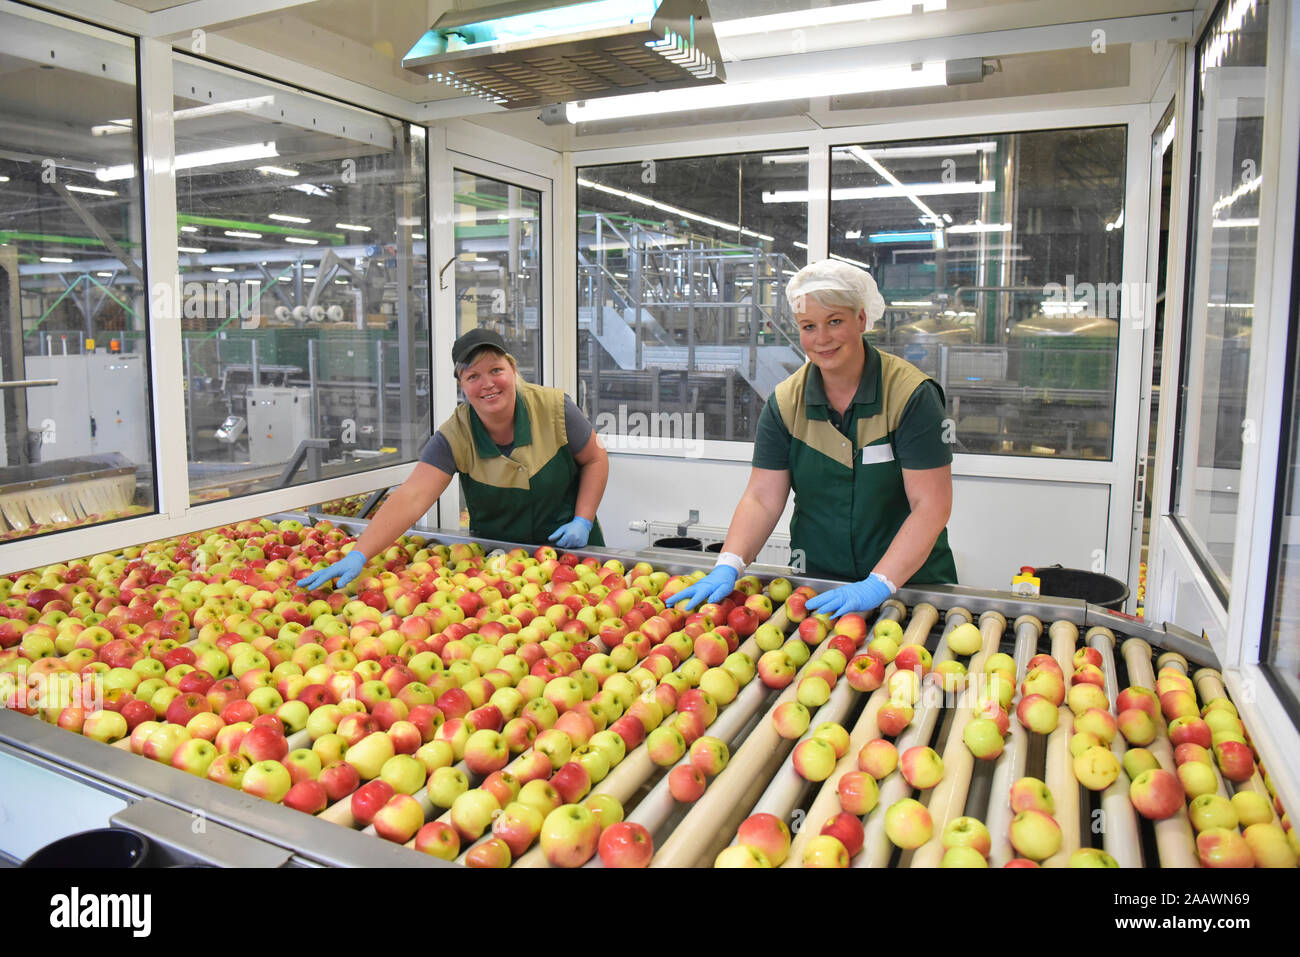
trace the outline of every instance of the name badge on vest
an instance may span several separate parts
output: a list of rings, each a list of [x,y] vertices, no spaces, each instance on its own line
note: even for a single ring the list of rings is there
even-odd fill
[[[862,464],[866,465],[875,464],[880,464],[893,461],[895,457],[892,445],[889,442],[867,446],[862,449]]]

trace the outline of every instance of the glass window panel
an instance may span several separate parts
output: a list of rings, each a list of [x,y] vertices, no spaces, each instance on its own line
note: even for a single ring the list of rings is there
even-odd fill
[[[1296,342],[1291,343],[1292,382],[1289,412],[1291,427],[1288,448],[1284,443],[1279,459],[1284,465],[1282,512],[1275,534],[1277,555],[1273,578],[1274,602],[1271,631],[1264,637],[1263,662],[1288,694],[1293,712],[1300,712],[1300,373],[1297,369],[1296,355],[1299,350]]]
[[[542,235],[541,192],[461,170],[454,170],[457,327],[458,335],[477,327],[488,327],[502,335],[515,358],[520,372],[528,381],[540,384],[541,354]]]
[[[140,178],[132,172],[138,155],[136,56],[133,42],[32,21],[0,12],[5,64],[0,76],[0,377],[0,522],[0,539],[39,534],[155,509],[148,371],[148,302],[142,265],[143,229]],[[132,171],[107,179],[106,171],[123,166]]]
[[[184,342],[191,497],[196,501],[219,499],[414,460],[429,434],[430,394],[425,140],[422,129],[380,115],[177,59],[175,88],[178,222],[182,286],[179,292]]]
[[[1193,190],[1190,293],[1187,299],[1174,482],[1174,512],[1223,597],[1227,597],[1233,557],[1251,342],[1261,184],[1270,171],[1262,166],[1268,3],[1235,2],[1226,4],[1198,47],[1196,169]]]
[[[805,361],[783,291],[788,278],[807,261],[808,153],[798,150],[643,161],[585,168],[578,170],[578,247],[580,403],[600,433],[665,438],[752,441],[760,409],[777,384]]]
[[[541,295],[542,239],[541,192],[461,170],[454,170],[455,215],[455,281],[458,335],[483,326],[501,334],[516,361],[519,374],[528,381],[541,385],[542,324]],[[469,529],[469,515],[462,492],[458,527]]]
[[[1121,297],[1126,138],[1124,127],[1100,127],[844,146],[832,150],[829,250],[870,270],[888,304],[884,318],[870,334],[876,346],[907,359],[936,378],[945,390],[957,452],[1107,460],[1112,453],[1116,364],[1121,311],[1142,308],[1140,289]]]

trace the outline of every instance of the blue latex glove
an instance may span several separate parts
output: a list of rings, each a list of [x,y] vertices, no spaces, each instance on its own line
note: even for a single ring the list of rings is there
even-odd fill
[[[738,578],[738,572],[727,565],[718,565],[701,580],[672,596],[667,602],[671,607],[687,601],[685,610],[690,611],[702,603],[718,603],[731,594]]]
[[[894,590],[884,577],[873,572],[867,579],[845,585],[818,595],[808,601],[805,608],[811,613],[823,613],[834,619],[848,613],[865,613],[875,609],[893,594]]]
[[[559,527],[548,536],[548,540],[554,542],[557,547],[565,549],[581,548],[586,546],[593,527],[592,522],[580,516],[575,516],[571,521]]]
[[[368,559],[355,547],[339,561],[298,581],[297,586],[310,591],[318,588],[337,577],[337,588],[342,589],[360,574]]]

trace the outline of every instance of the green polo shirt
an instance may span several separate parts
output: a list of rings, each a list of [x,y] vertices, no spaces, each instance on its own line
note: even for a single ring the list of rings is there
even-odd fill
[[[951,449],[944,439],[944,405],[940,386],[903,359],[878,351],[864,340],[866,359],[857,391],[843,417],[829,405],[820,370],[809,362],[776,388],[760,415],[752,464],[757,468],[790,472],[795,504],[791,525],[792,549],[803,553],[806,572],[823,577],[861,579],[869,575],[910,513],[901,470],[926,470],[951,464]],[[911,580],[913,584],[955,582],[956,574],[945,531],[941,533],[927,561]]]

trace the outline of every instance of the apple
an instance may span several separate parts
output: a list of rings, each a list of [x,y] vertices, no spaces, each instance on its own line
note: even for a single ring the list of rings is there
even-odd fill
[[[654,852],[653,840],[648,830],[642,825],[632,822],[623,821],[608,826],[603,829],[598,842],[598,852],[604,866],[614,868],[648,868]]]
[[[692,764],[681,764],[671,770],[668,776],[669,788],[672,797],[680,803],[692,803],[700,798],[704,793],[707,786],[707,782],[703,772]]]
[[[964,846],[954,846],[946,850],[940,862],[940,868],[988,868],[987,857],[973,848]]]
[[[200,738],[191,738],[182,743],[173,753],[171,763],[173,767],[199,777],[206,777],[209,767],[220,755],[213,742]]]
[[[1258,823],[1270,823],[1275,819],[1271,804],[1264,795],[1252,790],[1243,789],[1238,791],[1231,797],[1231,802],[1239,820],[1240,825],[1245,828]]]
[[[869,742],[860,749],[858,756],[858,765],[859,769],[869,774],[878,782],[882,780],[894,771],[898,764],[899,755],[896,746],[891,742],[882,738],[878,738]]]
[[[1190,761],[1178,766],[1176,773],[1186,796],[1190,800],[1202,795],[1208,795],[1215,794],[1218,789],[1218,778],[1213,768],[1200,762]]]
[[[424,824],[424,813],[419,801],[407,793],[397,793],[375,813],[373,824],[376,834],[383,839],[400,844],[404,844],[412,839]]]
[[[491,792],[480,788],[465,791],[455,798],[450,808],[449,819],[463,842],[475,841],[485,832],[500,811],[500,806],[495,796]]]
[[[838,837],[824,833],[809,841],[805,847],[801,865],[806,868],[849,868],[850,855],[846,847]],[[857,823],[861,829],[861,823],[849,818]]]
[[[780,648],[776,648],[764,652],[759,658],[757,669],[761,681],[769,688],[784,688],[791,684],[795,676],[797,669],[795,664],[784,650]]]
[[[929,672],[932,665],[932,657],[927,649],[923,645],[917,644],[905,644],[899,648],[894,660],[896,670],[913,672],[922,677]]]
[[[426,824],[417,831],[414,841],[415,850],[443,860],[453,861],[459,856],[460,840],[453,827],[443,821],[434,821]]]
[[[1090,748],[1103,746],[1101,740],[1094,734],[1086,732],[1077,732],[1070,737],[1069,744],[1069,751],[1072,758],[1077,758]]]
[[[1204,793],[1192,798],[1188,807],[1189,817],[1193,826],[1198,832],[1213,828],[1224,828],[1234,830],[1238,827],[1239,819],[1232,801],[1217,793]]]
[[[1114,738],[1117,732],[1117,720],[1108,710],[1096,708],[1090,708],[1077,717],[1074,723],[1075,730],[1094,734],[1102,744],[1108,746]]]
[[[289,772],[279,760],[262,760],[251,764],[244,774],[241,784],[241,791],[277,803],[281,801],[291,788],[293,782]]]
[[[795,745],[792,760],[794,770],[807,781],[819,782],[826,780],[834,770],[838,759],[833,745],[823,738],[809,737]]]
[[[1054,799],[1048,787],[1042,780],[1031,777],[1022,777],[1011,785],[1009,793],[1009,802],[1013,811],[1037,810],[1049,815],[1053,814],[1055,809]]]
[[[1272,823],[1255,823],[1246,827],[1243,833],[1243,837],[1253,856],[1255,866],[1263,868],[1281,868],[1294,869],[1297,865],[1297,853],[1288,842],[1287,835],[1282,826]]]
[[[568,761],[551,777],[550,782],[557,792],[564,803],[577,803],[589,792],[592,784],[590,775],[580,762]]]
[[[1066,703],[1075,715],[1080,715],[1091,708],[1107,709],[1109,704],[1105,691],[1101,688],[1092,684],[1077,684],[1070,688],[1066,697]]]
[[[954,654],[960,656],[968,656],[976,654],[982,646],[983,641],[981,632],[978,627],[970,622],[966,622],[959,625],[949,632],[946,639],[947,644]]]
[[[1144,748],[1139,747],[1126,749],[1122,762],[1126,774],[1131,781],[1135,779],[1145,771],[1160,768],[1159,762],[1151,752]]]
[[[1048,814],[1042,811],[1031,809],[1018,812],[1012,820],[1009,830],[1010,840],[1017,853],[1030,859],[1040,861],[1052,856],[1059,850],[1062,842],[1062,832],[1056,821]]]
[[[343,761],[335,761],[323,767],[317,780],[325,789],[328,800],[332,803],[337,802],[350,795],[361,785],[360,777],[355,768]]]
[[[690,746],[689,753],[690,763],[708,777],[716,776],[725,768],[729,759],[729,753],[726,743],[718,738],[710,736],[697,738]]]
[[[469,789],[469,781],[464,771],[456,767],[448,766],[435,769],[429,776],[426,789],[426,793],[431,803],[436,807],[447,809],[451,807],[457,798]]]
[[[963,730],[963,741],[974,756],[984,760],[995,760],[1004,750],[1005,743],[1002,733],[993,719],[980,717],[970,720]]]
[[[908,749],[901,754],[899,761],[899,767],[903,776],[912,787],[919,790],[925,790],[935,786],[942,779],[944,771],[942,759],[933,749],[925,746],[917,746]]]
[[[769,868],[774,866],[762,852],[747,845],[737,844],[724,849],[715,857],[714,868]]]
[[[1127,710],[1136,709],[1144,711],[1154,720],[1160,716],[1159,702],[1154,692],[1149,689],[1139,686],[1130,686],[1119,693],[1116,704],[1117,710],[1121,713]]]
[[[884,828],[887,836],[892,843],[905,850],[915,849],[929,841],[933,833],[933,822],[929,812],[924,805],[912,798],[903,798],[891,805],[886,811]]]
[[[789,828],[783,820],[772,814],[763,812],[751,815],[742,822],[737,831],[736,839],[738,845],[747,847],[761,854],[767,863],[763,866],[780,867],[787,858],[792,838]]]
[[[534,779],[523,784],[516,799],[518,803],[525,804],[534,808],[544,815],[548,814],[563,803],[556,789],[546,779]]]
[[[821,826],[820,835],[828,835],[837,839],[847,853],[847,857],[851,858],[861,851],[865,837],[864,828],[859,816],[845,811],[841,811],[830,818]]]
[[[207,779],[231,788],[237,790],[241,789],[243,777],[249,766],[248,761],[237,754],[227,753],[222,753],[210,764],[206,775]]]
[[[1059,712],[1057,707],[1041,694],[1031,694],[1021,698],[1016,709],[1016,717],[1027,730],[1040,734],[1050,734],[1058,726]]]
[[[550,812],[544,820],[540,835],[540,845],[544,855],[550,864],[557,867],[581,867],[596,853],[600,836],[600,826],[596,818],[588,808],[577,804],[565,804]]]
[[[1246,839],[1238,831],[1221,828],[1210,828],[1197,835],[1196,842],[1198,857],[1202,866],[1209,868],[1250,868],[1255,866],[1255,857]],[[1257,827],[1270,825],[1254,825]]]
[[[293,784],[284,797],[282,803],[287,807],[309,814],[318,814],[327,807],[330,799],[325,787],[317,780],[305,779]]]
[[[1152,820],[1162,820],[1172,816],[1182,809],[1185,799],[1183,786],[1175,775],[1160,768],[1143,771],[1138,777],[1132,780],[1130,787],[1130,800],[1137,811],[1145,817]]]
[[[1213,747],[1212,730],[1205,720],[1198,715],[1186,715],[1170,722],[1168,728],[1169,737],[1172,744],[1176,746],[1183,743],[1194,743],[1206,748]]]
[[[845,671],[845,678],[853,689],[863,692],[870,692],[876,690],[883,683],[885,670],[885,663],[883,659],[869,654],[862,654],[854,657],[848,664]]]
[[[1225,740],[1215,746],[1214,751],[1220,769],[1224,777],[1236,783],[1242,783],[1250,779],[1255,771],[1253,753],[1249,746],[1237,741]]]
[[[780,736],[788,740],[795,740],[801,737],[806,732],[811,720],[811,715],[808,708],[798,701],[784,701],[774,709],[772,719],[774,728]]]
[[[890,701],[882,706],[877,713],[877,726],[881,733],[890,737],[895,737],[903,731],[910,724],[913,717],[913,707],[909,704]]]
[[[941,844],[946,850],[958,847],[969,847],[985,857],[991,852],[991,837],[986,826],[975,817],[963,816],[952,819],[945,827],[941,834]]]
[[[821,738],[827,740],[834,748],[837,760],[846,754],[850,745],[850,736],[847,730],[835,722],[820,722],[813,731],[813,737]]]
[[[1104,790],[1117,780],[1121,770],[1121,761],[1109,748],[1101,746],[1090,746],[1073,759],[1073,768],[1076,779],[1085,787],[1094,791]]]
[[[1145,746],[1153,741],[1157,733],[1157,727],[1154,720],[1146,710],[1137,708],[1131,708],[1120,712],[1117,721],[1118,729],[1130,746]]]
[[[1071,868],[1118,868],[1118,864],[1113,857],[1100,848],[1084,847],[1072,853],[1067,866]]]
[[[522,856],[537,838],[540,832],[544,819],[543,813],[534,807],[512,800],[492,822],[492,830],[494,837],[503,841],[514,858]]]

